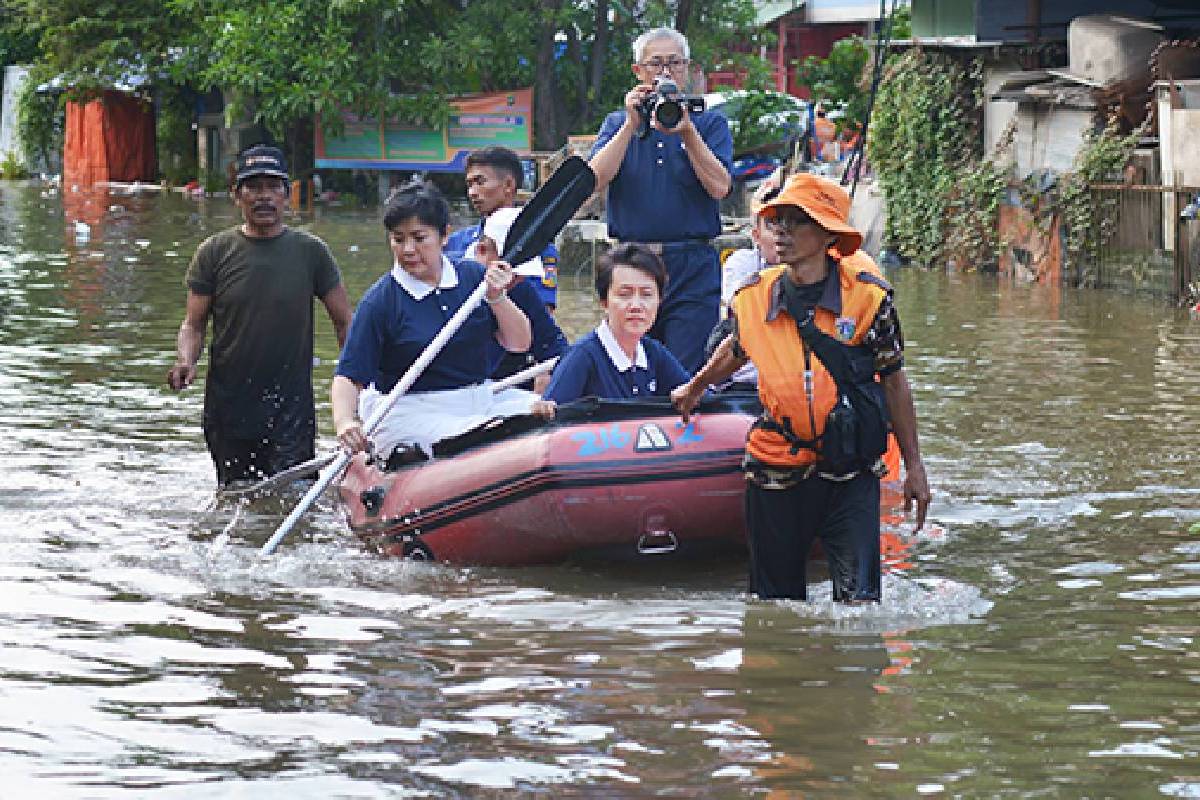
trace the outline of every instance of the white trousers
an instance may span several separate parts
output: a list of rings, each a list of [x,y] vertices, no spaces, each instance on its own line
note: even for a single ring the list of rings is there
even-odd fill
[[[400,397],[385,416],[373,433],[369,434],[376,453],[386,458],[399,443],[419,445],[430,458],[434,442],[461,434],[496,417],[506,417],[529,413],[532,402],[540,398],[535,393],[511,387],[494,393],[489,382],[458,389],[406,394]],[[359,395],[359,416],[368,421],[375,410],[387,397],[369,386]]]

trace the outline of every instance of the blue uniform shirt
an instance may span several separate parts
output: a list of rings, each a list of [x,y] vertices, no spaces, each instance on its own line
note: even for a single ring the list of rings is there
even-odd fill
[[[622,241],[663,242],[716,238],[721,232],[719,202],[708,194],[694,172],[679,135],[666,135],[652,128],[645,139],[631,138],[620,168],[607,189],[608,235]],[[706,112],[690,116],[701,137],[720,162],[732,173],[732,139],[726,118],[719,113]],[[621,110],[608,115],[599,132],[592,152],[593,156],[612,138],[624,123],[627,112]]]
[[[391,272],[384,275],[369,288],[358,304],[335,373],[364,386],[373,384],[378,391],[388,393],[484,278],[484,266],[466,259],[453,264],[444,257],[441,283],[419,299],[399,284]],[[498,324],[488,305],[481,302],[413,385],[414,392],[459,388],[481,382],[489,377],[488,344],[494,342]]]
[[[536,291],[544,304],[553,307],[557,306],[558,251],[552,241],[540,254],[545,274],[542,279],[532,278],[526,279]],[[479,224],[457,230],[449,236],[444,251],[451,260],[461,259],[470,245],[476,242],[481,237],[483,225],[482,220]]]
[[[668,396],[673,389],[687,381],[691,377],[671,353],[655,339],[643,336],[637,357],[632,363],[620,349],[603,321],[597,329],[576,341],[555,368],[544,398],[563,404],[587,395],[606,399],[636,399],[655,396]]]
[[[568,340],[547,310],[544,303],[536,290],[537,278],[522,278],[508,289],[508,295],[530,321],[532,343],[526,357],[529,364],[540,362],[561,355],[569,346]],[[494,338],[488,346],[489,375],[495,375],[497,369],[508,353]]]

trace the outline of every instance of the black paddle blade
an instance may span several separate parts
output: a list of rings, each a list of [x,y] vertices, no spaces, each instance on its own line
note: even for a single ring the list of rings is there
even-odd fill
[[[521,264],[539,255],[594,192],[596,181],[594,173],[586,161],[577,156],[570,156],[562,164],[521,210],[508,232],[503,260],[514,265]]]

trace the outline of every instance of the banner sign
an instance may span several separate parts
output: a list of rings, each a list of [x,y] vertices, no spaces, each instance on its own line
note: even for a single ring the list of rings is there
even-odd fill
[[[450,100],[453,107],[446,129],[438,130],[417,127],[394,121],[384,123],[347,113],[343,115],[344,129],[341,136],[326,138],[317,123],[315,137],[315,167],[324,168],[460,172],[465,170],[465,160],[470,151],[490,146],[504,146],[521,155],[530,154],[532,142],[532,88],[513,91],[464,96]]]

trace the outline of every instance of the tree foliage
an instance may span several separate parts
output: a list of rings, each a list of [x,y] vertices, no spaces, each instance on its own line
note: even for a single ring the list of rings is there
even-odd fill
[[[180,31],[188,29],[191,20],[176,16],[168,4],[153,0],[11,0],[16,16],[32,30],[37,31],[42,62],[64,78],[70,97],[83,99],[98,91],[139,75],[155,76],[161,74],[171,58],[171,47],[177,42]]]
[[[736,100],[726,105],[735,156],[756,152],[786,150],[788,137],[803,128],[804,116],[788,98],[775,91],[769,64],[760,60],[749,64],[742,82],[743,94],[738,95]],[[720,92],[723,87],[716,87]]]
[[[868,96],[864,81],[869,55],[868,49],[861,37],[853,36],[835,42],[827,59],[810,56],[797,63],[797,79],[800,84],[808,86],[813,99],[824,104],[826,108],[842,110],[847,119],[860,121],[865,118]]]
[[[254,121],[293,146],[310,135],[314,115],[335,132],[344,110],[376,118],[380,116],[433,125],[445,122],[453,95],[535,85],[535,148],[557,148],[571,132],[594,132],[605,112],[618,108],[631,83],[632,40],[650,26],[678,24],[689,32],[693,59],[709,68],[730,42],[748,38],[754,19],[753,0],[646,0],[632,5],[621,0],[0,0],[15,7],[22,30],[36,31],[41,63],[71,84],[77,97],[136,70],[145,71],[159,91],[166,87],[204,92],[217,87],[224,95],[229,116]]]
[[[61,151],[64,136],[62,108],[60,98],[53,95],[39,94],[36,90],[38,86],[53,77],[53,73],[45,64],[34,64],[17,98],[17,134],[23,149],[27,167],[31,170],[44,168],[52,170],[57,161],[56,154]]]
[[[1122,136],[1119,117],[1113,115],[1103,129],[1088,132],[1074,159],[1072,170],[1053,185],[1039,205],[1061,214],[1067,262],[1078,285],[1090,285],[1096,281],[1096,268],[1102,247],[1115,234],[1120,212],[1120,200],[1109,193],[1097,192],[1092,187],[1093,183],[1118,182],[1123,178],[1121,174],[1144,131],[1142,127]]]
[[[826,107],[841,110],[847,120],[865,121],[870,99],[870,91],[873,51],[878,42],[851,35],[834,43],[827,58],[812,56],[796,62],[798,83],[809,87],[813,99],[825,103]],[[911,38],[911,9],[907,6],[895,7],[887,33],[891,40]]]
[[[39,32],[24,16],[21,10],[13,0],[0,0],[0,67],[15,64],[29,64],[39,58]]]

